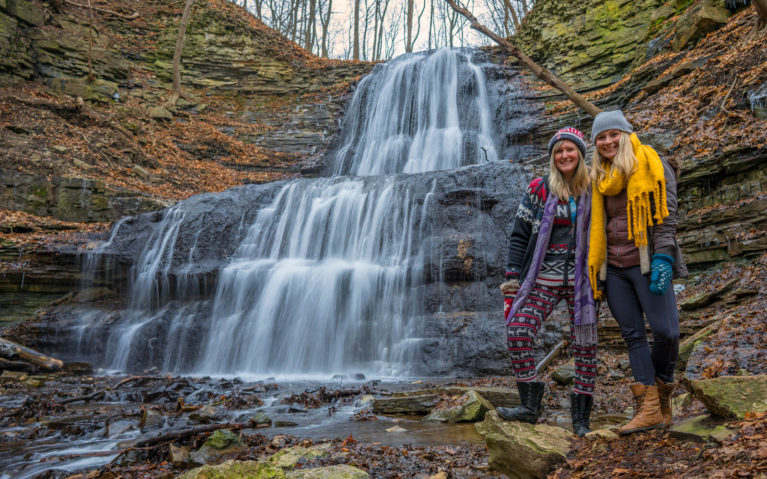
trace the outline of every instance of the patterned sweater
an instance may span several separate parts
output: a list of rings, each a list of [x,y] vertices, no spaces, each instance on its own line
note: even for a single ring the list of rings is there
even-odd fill
[[[506,279],[517,278],[522,282],[527,274],[538,235],[538,231],[548,193],[548,175],[531,181],[519,206],[511,234]],[[572,286],[575,274],[574,267],[573,252],[575,245],[575,236],[570,207],[568,201],[559,199],[552,231],[547,250],[537,280],[549,286]]]

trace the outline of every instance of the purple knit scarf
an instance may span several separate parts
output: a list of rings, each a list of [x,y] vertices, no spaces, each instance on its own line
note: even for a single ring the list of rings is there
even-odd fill
[[[591,212],[591,189],[586,189],[581,196],[576,219],[575,273],[574,296],[575,343],[583,348],[597,345],[597,310],[587,272],[588,237]],[[524,303],[535,283],[547,250],[559,198],[549,192],[540,223],[537,240],[529,270],[516,295],[506,321],[507,326]]]

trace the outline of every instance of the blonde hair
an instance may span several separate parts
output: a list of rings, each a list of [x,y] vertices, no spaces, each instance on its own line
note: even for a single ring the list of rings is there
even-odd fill
[[[637,162],[636,156],[634,154],[629,133],[621,131],[621,135],[619,141],[618,152],[611,162],[613,169],[623,174],[625,178],[629,177],[633,171]],[[595,148],[591,167],[591,180],[597,182],[601,181],[607,172],[602,162],[609,161],[599,154],[597,147]]]
[[[556,142],[551,151],[549,170],[550,168],[549,187],[551,192],[559,199],[566,199],[572,196],[579,196],[589,185],[589,174],[585,159],[580,149],[576,147],[578,155],[578,165],[569,184],[556,166],[555,159],[555,155],[562,143],[569,140],[564,139]]]

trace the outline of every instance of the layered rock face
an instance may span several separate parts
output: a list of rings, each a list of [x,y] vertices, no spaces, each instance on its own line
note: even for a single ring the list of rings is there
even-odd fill
[[[514,37],[514,42],[534,59],[580,89],[594,89],[607,86],[620,80],[631,68],[640,65],[663,49],[677,51],[684,49],[707,33],[723,25],[729,15],[721,0],[708,0],[688,9],[691,2],[682,0],[670,2],[659,0],[630,1],[626,0],[588,0],[576,3],[558,0],[539,0],[518,33]],[[680,13],[682,19],[667,25],[663,23],[668,19]]]

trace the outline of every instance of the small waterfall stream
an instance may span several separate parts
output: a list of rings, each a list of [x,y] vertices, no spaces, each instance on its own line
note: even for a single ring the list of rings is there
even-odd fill
[[[240,242],[218,274],[213,298],[203,295],[197,257],[201,239],[194,218],[194,203],[186,200],[168,209],[145,240],[144,248],[131,269],[130,303],[112,323],[97,312],[82,314],[77,341],[77,354],[111,370],[130,371],[151,365],[171,373],[220,375],[300,377],[359,372],[374,376],[413,374],[419,351],[414,317],[422,313],[422,302],[418,297],[424,274],[424,246],[435,179],[429,186],[413,187],[402,174],[447,170],[499,159],[498,143],[483,70],[472,62],[472,52],[446,49],[429,54],[409,54],[379,66],[360,83],[345,117],[337,147],[329,163],[333,177],[287,182],[277,188],[269,201],[251,205],[254,211],[228,211],[241,220],[233,233]]]

